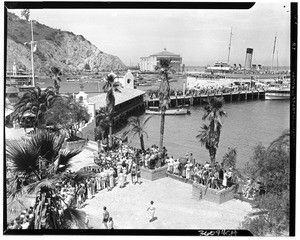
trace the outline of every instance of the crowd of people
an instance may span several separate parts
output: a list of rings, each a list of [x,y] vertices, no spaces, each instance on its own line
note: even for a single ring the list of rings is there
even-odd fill
[[[237,85],[229,87],[221,86],[202,86],[198,85],[193,88],[187,89],[186,88],[184,92],[181,90],[170,90],[170,96],[184,96],[182,95],[189,96],[196,96],[212,94],[232,93],[242,91],[246,91],[246,90],[250,91],[254,91],[262,89],[263,91],[264,87],[263,86],[255,85],[251,87],[247,85]],[[148,89],[147,94],[151,100],[152,99],[158,98],[159,92],[158,90],[149,90]]]
[[[175,159],[171,156],[166,159],[167,166],[167,171],[169,174],[173,174],[185,179],[190,180],[214,189],[222,189],[230,187],[234,185],[234,181],[233,170],[231,166],[226,170],[223,163],[219,164],[217,161],[213,164],[207,162],[204,164],[196,163],[192,153],[187,153],[185,158],[179,159]]]
[[[20,215],[15,218],[15,219],[10,221],[8,224],[7,229],[18,229],[16,230],[24,229],[28,229],[30,223],[33,219],[34,216],[33,211],[33,207],[28,208],[30,209],[26,209],[22,211]]]
[[[78,209],[82,208],[87,200],[93,198],[97,192],[104,191],[112,191],[115,187],[124,188],[130,181],[134,184],[141,184],[141,167],[150,169],[154,169],[162,166],[167,165],[167,173],[201,184],[207,187],[220,190],[231,186],[237,184],[232,168],[225,169],[224,165],[217,162],[213,164],[206,162],[205,164],[197,163],[192,153],[187,153],[185,158],[175,159],[167,154],[167,150],[163,147],[163,151],[159,151],[159,146],[153,145],[144,151],[132,147],[120,142],[117,148],[105,151],[104,149],[94,153],[95,162],[98,165],[87,166],[80,170],[83,174],[81,178],[71,178],[77,173],[69,171],[66,177],[56,184],[54,192],[47,196],[48,193],[39,194],[36,199],[34,208],[27,209],[19,216],[8,224],[8,229],[27,229],[34,215],[34,211],[38,211],[46,214],[39,214],[40,218],[35,218],[32,224],[38,224],[42,230],[47,228],[47,217],[54,206],[50,200],[56,200],[56,206],[58,214],[62,214],[64,209],[66,209],[71,203],[75,203]],[[248,182],[242,190],[244,197],[248,198],[253,197],[258,190],[254,188],[252,182]],[[105,228],[113,228],[113,221],[110,216],[105,221]],[[87,228],[89,220],[87,214],[86,222]]]

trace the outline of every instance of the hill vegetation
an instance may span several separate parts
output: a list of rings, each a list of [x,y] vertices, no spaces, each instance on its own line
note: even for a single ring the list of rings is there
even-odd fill
[[[60,68],[65,73],[78,73],[84,70],[88,70],[93,72],[108,71],[115,69],[123,70],[127,68],[122,61],[116,56],[105,53],[100,50],[81,35],[75,35],[74,33],[52,28],[33,20],[33,30],[34,40],[37,41],[37,49],[34,55],[35,72],[39,75],[49,75],[49,69],[54,66]],[[20,18],[16,15],[8,12],[7,19],[7,69],[11,71],[14,62],[16,62],[17,66],[26,70],[31,70],[30,49],[23,44],[31,41],[31,29],[30,22]]]

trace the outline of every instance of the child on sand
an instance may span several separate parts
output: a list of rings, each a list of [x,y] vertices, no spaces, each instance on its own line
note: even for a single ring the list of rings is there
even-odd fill
[[[109,217],[109,219],[107,223],[108,227],[108,229],[114,229],[114,223],[112,217]]]

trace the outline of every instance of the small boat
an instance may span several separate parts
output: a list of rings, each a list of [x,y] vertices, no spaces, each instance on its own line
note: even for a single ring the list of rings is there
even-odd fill
[[[137,85],[142,86],[152,86],[152,84],[150,83],[140,83]]]
[[[283,85],[279,86],[272,86],[267,88],[265,94],[265,99],[268,100],[289,100],[290,98],[290,87],[287,85]]]
[[[185,115],[190,114],[190,111],[187,109],[179,108],[181,109],[167,109],[165,113],[165,115]],[[160,111],[157,109],[149,108],[151,109],[146,110],[145,112],[146,114],[157,115],[161,115],[161,111]]]

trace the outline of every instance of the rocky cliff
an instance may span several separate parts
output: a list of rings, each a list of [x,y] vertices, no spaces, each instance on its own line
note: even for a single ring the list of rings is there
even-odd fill
[[[126,70],[125,64],[117,57],[103,52],[80,35],[76,35],[71,32],[63,31],[46,26],[36,21],[33,21],[33,30],[34,40],[37,41],[37,49],[34,53],[34,61],[35,71],[37,75],[48,75],[51,66],[58,67],[65,73],[78,73],[84,70],[95,72],[104,71],[109,71],[112,69]],[[31,70],[30,45],[25,46],[24,43],[31,41],[31,31],[30,22],[19,18],[19,17],[12,13],[8,13],[7,26],[7,69],[11,71],[14,61],[17,64],[18,68],[22,68],[27,70]]]

